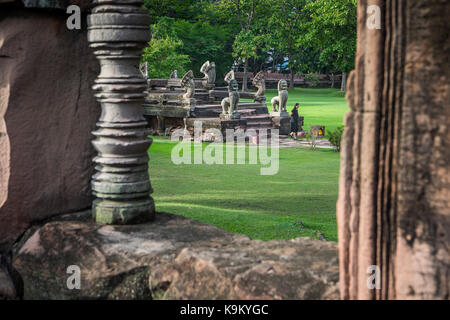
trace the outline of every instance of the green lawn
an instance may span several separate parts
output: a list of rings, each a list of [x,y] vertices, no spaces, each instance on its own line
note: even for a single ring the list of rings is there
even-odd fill
[[[149,151],[150,157],[150,171],[157,211],[178,214],[217,226],[229,231],[248,235],[252,238],[265,240],[280,239],[288,239],[307,236],[317,238],[317,231],[321,231],[328,240],[337,241],[337,236],[335,211],[338,187],[339,163],[339,154],[332,151],[324,150],[313,151],[303,148],[281,149],[279,172],[273,176],[260,176],[260,165],[174,165],[171,160],[171,151],[175,143],[163,138],[154,138],[154,143]],[[316,122],[333,128],[341,124],[343,116],[347,108],[344,98],[335,90],[322,90],[296,89],[290,96],[289,104],[293,105],[298,100],[304,107],[301,113],[306,119],[306,123],[310,125]],[[303,226],[297,224],[300,220]]]
[[[323,125],[326,127],[326,131],[330,130],[331,131],[343,124],[343,116],[348,110],[348,106],[343,93],[335,89],[303,89],[297,88],[294,90],[289,90],[289,97],[287,109],[290,113],[296,102],[300,103],[300,109],[299,114],[305,117],[305,123],[304,130],[309,130],[310,125]],[[279,93],[275,90],[267,90],[266,94],[269,111],[271,110],[270,100]]]

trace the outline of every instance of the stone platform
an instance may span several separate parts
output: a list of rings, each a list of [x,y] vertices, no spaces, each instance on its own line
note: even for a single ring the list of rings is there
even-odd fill
[[[30,229],[15,247],[13,265],[23,279],[25,299],[338,299],[338,264],[336,243],[304,238],[287,241],[273,241],[267,242],[252,240],[245,236],[233,234],[212,226],[171,214],[159,213],[154,223],[124,226],[99,226],[91,221],[90,211],[78,214],[63,216],[58,219]],[[67,267],[77,265],[81,272],[80,290],[69,290],[66,283],[69,276]]]
[[[153,134],[160,135],[170,135],[177,129],[187,129],[192,135],[194,121],[202,121],[203,132],[209,129],[217,129],[221,130],[230,129],[249,131],[251,136],[260,135],[270,136],[273,129],[277,129],[279,134],[286,135],[290,134],[290,118],[288,112],[281,112],[269,114],[266,101],[264,79],[261,71],[252,83],[259,90],[255,92],[238,92],[237,87],[233,90],[229,87],[216,87],[213,83],[205,84],[205,78],[209,80],[209,75],[205,73],[202,66],[205,75],[204,79],[192,79],[193,74],[190,70],[182,79],[177,77],[177,72],[174,71],[169,79],[149,79],[148,84],[146,100],[143,106],[146,119]],[[222,103],[228,103],[230,94],[234,97],[233,116],[224,114]],[[228,83],[234,81],[234,72],[230,71],[225,77],[224,81]],[[204,66],[215,66],[214,63],[206,62]],[[303,126],[303,117],[299,122],[299,128]],[[224,119],[237,119],[241,121],[228,121]],[[212,79],[215,79],[215,71],[212,71]],[[208,135],[204,135],[204,141],[208,141]]]

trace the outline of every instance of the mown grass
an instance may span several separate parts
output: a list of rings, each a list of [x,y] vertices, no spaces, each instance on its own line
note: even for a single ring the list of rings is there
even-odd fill
[[[297,88],[293,90],[289,90],[289,97],[287,109],[290,113],[296,102],[300,103],[300,109],[299,114],[305,117],[305,125],[303,129],[307,131],[311,125],[323,125],[326,127],[326,131],[332,131],[337,127],[343,125],[343,117],[348,109],[349,109],[343,93],[335,89],[309,89]],[[275,90],[267,90],[266,94],[268,109],[271,110],[270,100],[279,93]]]
[[[176,165],[171,161],[172,150],[176,143],[164,138],[154,138],[154,142],[149,151],[150,157],[150,177],[155,191],[153,195],[156,201],[157,211],[174,213],[214,225],[229,231],[247,235],[254,239],[268,240],[279,239],[290,239],[298,237],[311,237],[318,238],[318,230],[329,240],[337,241],[337,233],[335,212],[338,188],[339,162],[339,154],[330,150],[321,150],[313,151],[303,148],[279,149],[279,170],[276,175],[264,176],[260,174],[261,165],[188,165],[184,164]],[[306,127],[315,124],[321,124],[332,130],[342,124],[343,115],[348,108],[342,94],[336,90],[322,89],[298,89],[290,92],[288,108],[292,108],[295,102],[299,101],[302,107],[300,112],[305,118]],[[276,94],[276,90],[268,90],[267,102]]]

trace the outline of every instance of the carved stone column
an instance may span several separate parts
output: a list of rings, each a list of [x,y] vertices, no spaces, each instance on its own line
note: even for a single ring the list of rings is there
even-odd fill
[[[450,129],[450,88],[448,84],[450,69],[442,66],[448,65],[450,50],[448,35],[448,16],[450,1],[412,0],[359,0],[358,5],[358,40],[355,71],[350,75],[348,83],[348,101],[351,108],[345,119],[345,129],[342,142],[339,198],[337,207],[340,259],[340,275],[341,299],[448,299],[450,295],[450,178]],[[376,7],[380,12],[381,29],[367,27],[367,21],[377,13]]]
[[[111,224],[120,224],[137,223],[150,220],[154,217],[154,203],[150,195],[152,191],[148,173],[148,156],[147,151],[152,141],[148,136],[142,106],[145,96],[146,82],[139,70],[141,51],[150,38],[149,17],[145,9],[141,9],[141,0],[94,0],[95,7],[88,18],[88,39],[101,66],[101,71],[93,87],[96,92],[96,96],[101,105],[102,111],[97,130],[93,133],[97,138],[92,142],[99,155],[94,159],[96,172],[92,179],[93,194],[97,197],[93,204],[93,215],[98,223]]]

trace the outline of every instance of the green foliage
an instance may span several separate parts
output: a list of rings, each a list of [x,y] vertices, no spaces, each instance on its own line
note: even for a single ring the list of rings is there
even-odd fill
[[[166,17],[178,19],[185,19],[190,20],[195,18],[199,11],[202,7],[198,0],[143,0],[143,6],[148,9],[153,24],[157,23],[161,17]]]
[[[235,58],[239,58],[243,59],[247,58],[257,57],[258,41],[258,37],[254,35],[252,31],[248,30],[242,30],[236,37],[233,46],[233,55]]]
[[[234,29],[233,54],[237,61],[243,63],[248,64],[249,59],[258,59],[266,49],[264,49],[267,24],[267,18],[270,13],[270,6],[273,0],[219,0],[214,8],[218,11],[217,16],[222,23],[229,24]],[[260,70],[252,70],[256,72]]]
[[[232,45],[232,37],[231,32],[227,26],[218,25],[214,26],[206,21],[190,21],[183,19],[177,19],[169,17],[160,17],[157,23],[151,25],[152,37],[149,47],[145,49],[143,60],[148,62],[152,70],[148,72],[150,77],[167,77],[175,68],[181,74],[190,69],[198,76],[203,76],[199,71],[202,64],[207,60],[214,61],[221,61],[217,65],[217,70],[218,75],[224,74],[229,71],[233,61],[231,43]],[[161,69],[157,71],[159,64]]]
[[[190,62],[189,56],[177,53],[177,49],[182,45],[181,41],[168,37],[160,39],[153,38],[149,43],[149,46],[145,49],[141,60],[148,63],[148,73],[150,78],[167,78],[173,70],[178,70],[181,75],[185,73]]]
[[[303,47],[298,45],[299,40],[304,30],[304,26],[307,18],[305,15],[305,10],[306,0],[279,0],[275,1],[272,1],[272,13],[268,20],[269,22],[270,32],[266,35],[269,46],[274,50],[289,58],[289,69],[295,73],[300,71],[302,68],[302,59]]]
[[[336,151],[340,153],[342,135],[344,130],[344,126],[340,126],[333,131],[328,131],[328,138],[331,144],[336,147]]]
[[[152,27],[152,38],[144,51],[142,58],[142,62],[147,62],[148,66],[148,73],[150,78],[167,78],[173,70],[178,70],[182,74],[186,72],[190,62],[189,56],[179,52],[182,50],[183,44],[177,37],[175,33],[168,27],[168,21],[163,19],[157,24]]]
[[[299,45],[309,45],[315,50],[319,52],[319,58],[321,65],[326,67],[327,71],[332,72],[350,72],[354,67],[354,62],[356,50],[356,12],[357,0],[309,0],[305,8],[309,17],[303,37],[299,40]]]
[[[213,25],[206,21],[198,21],[192,22],[185,20],[172,20],[172,27],[178,38],[183,42],[183,46],[180,52],[189,56],[191,61],[189,68],[192,69],[197,76],[204,76],[199,72],[200,68],[205,61],[216,61],[216,71],[219,77],[226,74],[230,69],[233,62],[232,51],[232,41],[233,37],[228,27],[223,25]]]
[[[319,77],[319,73],[308,73],[305,77],[305,79],[308,83],[309,87],[317,87],[319,85],[320,81]]]
[[[199,68],[207,60],[216,61],[218,80],[229,70],[234,62],[244,63],[250,72],[257,72],[269,65],[283,64],[285,57],[289,58],[289,64],[286,70],[292,73],[347,73],[354,68],[354,62],[356,47],[356,0],[184,0],[144,0],[144,5],[149,11],[152,18],[153,39],[161,40],[166,37],[161,35],[162,30],[176,45],[172,55],[187,55],[190,61],[185,68],[193,70],[196,76],[200,76]],[[168,44],[154,42],[153,46],[162,47]]]

